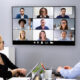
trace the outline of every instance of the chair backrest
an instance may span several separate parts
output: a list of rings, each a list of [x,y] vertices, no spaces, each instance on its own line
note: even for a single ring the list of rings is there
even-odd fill
[[[13,47],[4,47],[4,50],[1,50],[0,52],[6,55],[11,61],[11,62],[15,64],[15,48]]]
[[[0,80],[3,80],[3,78],[0,78]]]

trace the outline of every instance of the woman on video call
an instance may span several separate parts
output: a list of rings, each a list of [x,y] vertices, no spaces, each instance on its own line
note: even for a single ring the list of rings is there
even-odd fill
[[[19,35],[19,39],[16,40],[21,40],[22,41],[27,40],[26,37],[26,32],[23,30],[21,30]]]
[[[46,32],[45,31],[41,31],[39,34],[39,41],[50,41],[46,36]]]
[[[39,12],[39,16],[38,14],[37,18],[49,18],[47,9],[45,8],[41,8]]]
[[[26,28],[25,29],[26,20],[24,19],[20,19],[18,22],[20,27],[17,29],[25,30]]]
[[[60,30],[68,30],[68,21],[66,19],[62,19],[60,25]]]
[[[24,75],[25,77],[26,73],[26,69],[22,68],[19,68],[10,61],[7,57],[7,56],[2,53],[0,53],[0,77],[4,78],[4,80],[6,80],[7,79],[15,76],[16,77],[20,76],[20,74]],[[0,50],[3,50],[4,48],[4,42],[1,36],[0,37]],[[12,69],[8,71],[8,68]]]

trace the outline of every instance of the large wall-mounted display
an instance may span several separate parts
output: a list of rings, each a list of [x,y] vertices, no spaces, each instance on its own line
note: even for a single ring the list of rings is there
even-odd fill
[[[75,18],[76,20],[75,12],[76,14],[75,6],[13,6],[12,9],[12,32],[13,30],[12,36],[13,44],[18,45],[16,44],[30,45],[34,44],[35,45],[75,45]]]

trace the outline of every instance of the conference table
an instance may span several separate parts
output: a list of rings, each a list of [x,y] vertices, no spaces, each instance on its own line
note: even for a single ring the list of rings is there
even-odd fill
[[[46,79],[41,79],[44,80],[80,80],[80,79],[66,79],[58,77],[52,77],[54,78]],[[29,77],[25,77],[23,78],[17,77],[19,78],[14,77],[8,80],[33,80]],[[36,79],[34,80],[38,80],[40,79]]]
[[[32,80],[29,78],[10,78],[12,79],[8,79],[11,80]],[[67,79],[58,78],[54,79],[47,79],[50,80],[78,80],[76,79]],[[45,80],[44,78],[43,80]]]
[[[10,79],[7,80],[32,80],[30,78],[24,77],[17,77],[19,78],[14,77]],[[80,80],[80,79],[68,79],[58,78],[54,78],[52,79],[46,79],[49,80]],[[3,80],[1,77],[0,80]],[[45,80],[44,78],[43,80]]]
[[[80,80],[80,78],[78,79],[66,79],[59,77],[57,77],[52,74],[52,78],[48,79],[41,79],[44,80]],[[14,77],[9,79],[7,80],[32,80],[31,77]],[[0,80],[3,80],[1,77]],[[40,79],[36,79],[34,80],[38,80]]]

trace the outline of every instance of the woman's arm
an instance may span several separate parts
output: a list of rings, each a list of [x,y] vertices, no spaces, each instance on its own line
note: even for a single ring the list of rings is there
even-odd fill
[[[6,62],[6,64],[8,67],[9,68],[10,68],[13,74],[17,71],[18,73],[22,73],[20,74],[26,75],[27,70],[23,68],[19,68],[10,61],[7,57],[8,56],[3,55]]]
[[[15,69],[10,71],[0,70],[0,77],[8,79],[14,76],[16,76],[16,75],[19,71],[19,69]]]
[[[8,78],[7,79],[12,77],[12,73],[13,72],[9,71],[0,70],[0,77],[4,78]]]
[[[8,68],[13,69],[19,68],[11,62],[7,57],[6,55],[2,54],[2,58],[3,58]]]

